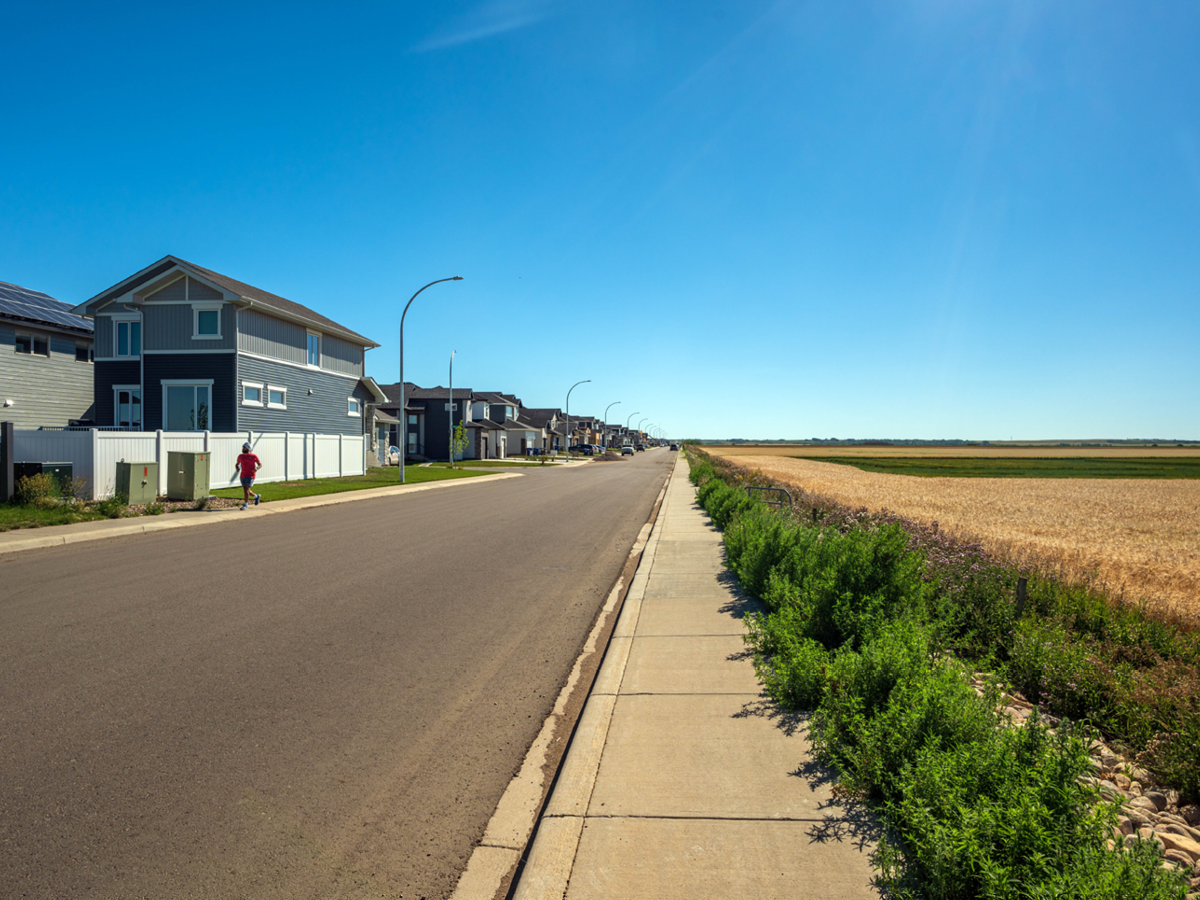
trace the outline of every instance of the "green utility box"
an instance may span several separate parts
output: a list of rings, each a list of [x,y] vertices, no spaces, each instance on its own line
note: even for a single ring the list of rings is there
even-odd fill
[[[67,498],[71,497],[73,493],[73,464],[69,462],[56,463],[52,462],[43,463],[39,462],[14,462],[14,483],[25,477],[41,474],[51,475],[59,485],[62,497]]]
[[[207,452],[168,451],[167,456],[167,497],[172,500],[198,500],[209,496],[209,474],[211,454]]]
[[[131,505],[146,505],[156,502],[158,495],[158,462],[142,462],[132,463],[123,461],[117,463],[115,494],[127,497],[127,502]]]

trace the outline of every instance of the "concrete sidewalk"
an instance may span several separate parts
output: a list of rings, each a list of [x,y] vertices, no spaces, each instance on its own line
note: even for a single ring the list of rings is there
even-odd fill
[[[685,458],[681,455],[616,629],[516,889],[515,900],[611,898],[836,898],[842,900],[877,898],[868,857],[878,831],[870,819],[833,801],[828,774],[812,763],[803,723],[782,718],[765,701],[742,640],[744,615],[758,605],[740,594],[723,564],[722,538],[696,503]]]

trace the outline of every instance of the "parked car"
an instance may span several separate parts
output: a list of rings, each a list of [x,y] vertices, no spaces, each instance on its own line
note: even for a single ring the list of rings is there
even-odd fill
[[[634,451],[633,447],[626,445],[621,450],[622,455],[634,455]]]
[[[671,443],[668,448],[672,451],[678,451],[679,448],[677,443]]]
[[[388,448],[386,459],[386,464],[390,466],[394,465],[399,466],[399,448],[393,445]]]
[[[579,453],[586,456],[590,456],[594,455],[594,446],[589,444],[582,444],[578,445],[570,446],[570,452],[575,453]]]
[[[645,448],[643,444],[637,444],[635,448],[638,452],[644,451]]]

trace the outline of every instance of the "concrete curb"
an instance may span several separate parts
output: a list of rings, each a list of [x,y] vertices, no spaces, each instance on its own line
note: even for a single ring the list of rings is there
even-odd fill
[[[520,473],[497,472],[493,474],[413,485],[402,485],[318,495],[271,502],[243,511],[239,509],[171,513],[156,517],[142,516],[135,520],[108,520],[47,527],[39,529],[21,529],[0,533],[0,555],[34,549],[182,528],[210,525],[233,520],[245,520],[260,516],[411,493],[522,477]]]
[[[572,785],[586,785],[589,796],[616,696],[609,697],[607,713],[595,707],[594,699],[605,672],[611,670],[615,632],[606,648],[597,648],[597,642],[623,590],[623,577],[613,587],[554,706],[530,748],[519,772],[510,782],[454,890],[450,900],[493,900],[507,875],[519,864],[538,819],[544,776],[542,770],[545,757],[578,679],[584,660],[597,651],[605,654],[573,736],[548,805],[565,790],[564,779]],[[642,567],[658,541],[656,526],[675,470],[670,473],[654,502],[655,520],[644,525],[629,554],[643,554],[620,611],[617,628],[626,621],[636,591],[645,591],[646,577]],[[574,856],[574,843],[546,839],[555,846],[563,845],[563,852],[533,878],[555,877],[565,863],[564,887]],[[578,741],[591,742],[600,734],[592,772],[570,767],[573,758],[591,759],[586,751],[576,751]],[[629,640],[625,640],[620,666],[622,671],[629,652]],[[522,886],[531,877],[528,863],[521,879]],[[613,684],[611,671],[604,683]],[[634,605],[640,609],[640,593]],[[577,831],[583,830],[581,817]],[[618,674],[613,693],[620,682]],[[542,830],[548,822],[543,818]]]
[[[545,809],[513,900],[561,900],[565,895],[583,830],[584,818],[595,783],[638,621],[646,588],[661,534],[656,520],[624,604],[604,659],[566,754],[559,777]],[[681,453],[667,481],[661,501],[664,506],[676,469],[686,464]]]

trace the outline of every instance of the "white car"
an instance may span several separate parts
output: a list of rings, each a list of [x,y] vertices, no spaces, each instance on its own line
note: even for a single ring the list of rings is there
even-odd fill
[[[624,446],[621,451],[622,455],[628,455],[633,456],[635,453],[633,446]]]

